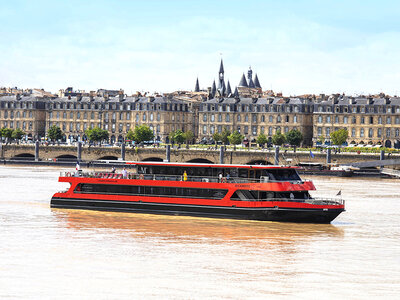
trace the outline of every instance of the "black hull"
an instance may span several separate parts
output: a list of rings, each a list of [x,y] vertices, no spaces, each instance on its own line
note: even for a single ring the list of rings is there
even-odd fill
[[[75,199],[57,198],[53,197],[51,201],[51,207],[56,208],[83,209],[140,213],[179,215],[218,218],[269,221],[291,222],[304,223],[315,223],[328,224],[338,216],[344,209],[331,209],[327,210],[319,209],[278,208],[244,208],[232,207],[210,206],[172,204],[153,203],[143,202],[111,201],[103,200]]]

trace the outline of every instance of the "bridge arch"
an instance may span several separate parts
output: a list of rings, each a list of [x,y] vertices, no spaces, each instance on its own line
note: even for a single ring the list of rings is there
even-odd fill
[[[213,164],[215,163],[207,159],[201,158],[195,158],[197,159],[192,159],[186,162],[191,163],[200,163],[209,164]]]
[[[61,155],[56,157],[57,160],[63,160],[68,161],[73,160],[77,160],[77,156],[68,154],[64,154],[66,155]]]
[[[104,156],[98,159],[99,160],[118,160],[118,157],[114,156]]]
[[[149,161],[158,162],[162,162],[163,160],[162,158],[156,157],[150,157],[142,159],[142,161],[147,161],[145,162]]]
[[[252,160],[246,163],[248,165],[272,165],[269,161],[261,159],[257,159],[259,160]]]
[[[30,160],[35,158],[35,156],[33,154],[29,153],[21,153],[19,154],[14,156],[13,158],[16,159],[21,159]]]

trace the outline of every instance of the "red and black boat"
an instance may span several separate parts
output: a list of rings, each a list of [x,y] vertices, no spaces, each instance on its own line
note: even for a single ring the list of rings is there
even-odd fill
[[[151,162],[127,162],[126,166],[129,172],[125,171],[121,174],[107,173],[103,172],[75,173],[63,172],[59,178],[59,182],[68,182],[72,185],[68,190],[54,194],[51,200],[51,207],[64,208],[86,209],[180,215],[274,221],[318,223],[329,223],[344,211],[344,200],[338,199],[319,199],[310,196],[309,191],[316,189],[311,181],[300,179],[295,167],[283,166],[211,164],[179,163]]]

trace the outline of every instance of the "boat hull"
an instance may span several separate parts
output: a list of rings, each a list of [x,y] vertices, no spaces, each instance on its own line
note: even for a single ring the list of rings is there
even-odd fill
[[[333,209],[309,208],[303,208],[257,207],[239,207],[198,205],[180,204],[162,203],[135,201],[124,201],[89,199],[68,198],[56,197],[53,196],[51,200],[51,207],[56,208],[81,209],[85,209],[105,211],[114,211],[138,213],[164,214],[173,215],[180,215],[204,217],[234,219],[256,220],[263,221],[297,222],[304,223],[329,223],[345,210],[342,208]]]

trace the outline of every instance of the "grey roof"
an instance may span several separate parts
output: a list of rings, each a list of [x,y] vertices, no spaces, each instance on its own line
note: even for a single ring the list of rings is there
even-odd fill
[[[211,92],[213,96],[215,95],[216,91],[216,86],[215,81],[214,79],[212,86]]]
[[[221,57],[221,59],[219,73],[224,73],[223,61]]]
[[[243,73],[242,77],[238,86],[241,87],[248,87],[248,86],[244,73]]]
[[[256,88],[261,88],[261,86],[259,82],[259,80],[257,74],[255,74],[254,84]]]
[[[255,85],[251,77],[249,79],[249,83],[248,84],[249,88],[254,88],[255,86]]]
[[[233,96],[236,98],[240,97],[239,96],[238,89],[236,86],[235,89]]]
[[[228,96],[230,96],[231,92],[232,93],[230,84],[229,79],[227,83],[226,94]]]
[[[200,91],[198,78],[196,79],[195,90],[193,91],[198,92]]]

